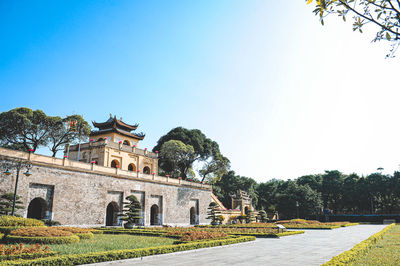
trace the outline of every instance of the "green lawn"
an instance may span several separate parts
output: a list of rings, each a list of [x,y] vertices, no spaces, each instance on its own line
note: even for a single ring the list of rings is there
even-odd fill
[[[365,255],[360,257],[353,265],[400,265],[400,225],[396,225],[385,234],[383,238],[375,244],[369,252]]]
[[[113,250],[129,249],[151,247],[174,244],[172,243],[176,240],[170,238],[129,235],[96,234],[94,239],[86,240],[80,240],[80,242],[71,244],[49,245],[52,251],[60,252],[60,254],[79,254],[93,252]]]

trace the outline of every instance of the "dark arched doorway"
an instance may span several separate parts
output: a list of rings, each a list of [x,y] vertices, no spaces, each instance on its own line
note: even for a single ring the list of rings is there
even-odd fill
[[[191,225],[195,225],[196,223],[196,211],[195,207],[191,207],[190,210],[190,223]]]
[[[151,206],[150,215],[150,225],[158,225],[160,224],[159,219],[159,207],[155,204]]]
[[[47,204],[45,200],[43,198],[37,197],[32,200],[29,205],[28,208],[27,218],[32,218],[40,220],[45,219],[46,219]]]
[[[143,173],[146,174],[150,174],[150,168],[147,166],[143,168]]]
[[[131,171],[136,171],[136,167],[135,164],[132,163],[128,165],[128,170]]]
[[[106,211],[106,226],[117,226],[118,224],[118,216],[119,208],[117,203],[113,201],[108,204]]]
[[[114,160],[111,162],[111,167],[114,168],[119,168],[119,164],[120,166],[119,161],[115,160]]]
[[[123,144],[126,145],[130,146],[130,142],[126,140],[124,140]]]
[[[249,209],[247,205],[245,208],[245,212],[243,212],[247,215],[249,211]]]

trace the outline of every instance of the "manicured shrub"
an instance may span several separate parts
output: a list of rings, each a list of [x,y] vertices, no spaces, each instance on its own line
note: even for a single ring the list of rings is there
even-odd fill
[[[72,236],[73,234],[74,233],[68,231],[59,229],[54,227],[29,227],[25,228],[20,228],[16,230],[10,231],[10,235],[14,236],[33,237],[53,237]]]
[[[53,244],[62,244],[75,243],[79,242],[79,236],[75,235],[68,236],[50,237],[30,237],[18,236],[8,235],[5,239],[6,242],[11,243],[32,243]]]
[[[32,254],[28,253],[24,253],[17,255],[0,255],[0,261],[11,260],[32,260],[32,259],[48,257],[57,255],[59,253],[52,251],[50,251],[46,253],[34,253]]]
[[[193,231],[191,232],[187,232],[182,236],[180,240],[183,241],[193,241],[209,239],[214,239],[226,237],[227,235],[226,233],[220,232],[201,231]]]
[[[25,218],[12,216],[0,216],[0,227],[27,227],[40,226],[44,226],[44,224],[42,221],[34,219],[29,218]]]

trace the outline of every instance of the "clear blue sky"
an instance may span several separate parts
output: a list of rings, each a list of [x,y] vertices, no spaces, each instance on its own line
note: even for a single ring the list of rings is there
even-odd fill
[[[232,162],[232,167],[237,173],[263,181],[273,178],[293,178],[302,175],[337,169],[346,173],[355,172],[365,175],[383,166],[388,173],[398,169],[400,162],[400,129],[398,120],[398,75],[399,59],[384,60],[388,45],[371,43],[373,29],[362,35],[352,32],[350,23],[343,23],[335,17],[329,18],[323,28],[304,1],[233,1],[183,1],[0,1],[0,87],[1,93],[0,112],[23,106],[44,111],[49,115],[82,114],[87,120],[104,121],[111,112],[129,123],[140,123],[139,130],[147,134],[141,146],[152,148],[160,137],[176,126],[201,129],[208,137],[219,142],[221,150]]]

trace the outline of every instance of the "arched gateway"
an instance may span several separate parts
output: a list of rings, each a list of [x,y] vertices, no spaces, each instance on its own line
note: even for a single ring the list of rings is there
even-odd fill
[[[107,205],[106,214],[106,226],[117,226],[118,224],[118,212],[120,211],[118,205],[114,200],[113,202],[111,202]]]
[[[42,198],[38,197],[32,200],[29,205],[28,208],[27,218],[32,218],[40,220],[46,219],[46,212],[48,208],[46,201]]]

